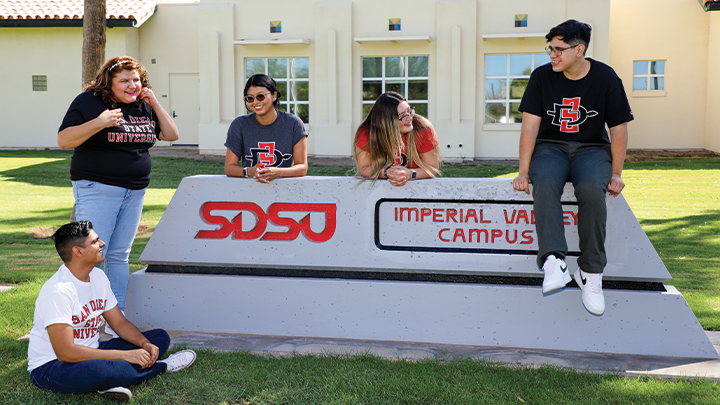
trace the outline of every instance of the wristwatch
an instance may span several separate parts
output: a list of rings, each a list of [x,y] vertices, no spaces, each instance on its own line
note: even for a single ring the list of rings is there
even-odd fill
[[[412,170],[412,174],[411,178],[414,179],[418,178],[417,177],[417,172],[414,170]]]
[[[243,175],[244,177],[248,177],[248,169],[247,167],[243,167]]]

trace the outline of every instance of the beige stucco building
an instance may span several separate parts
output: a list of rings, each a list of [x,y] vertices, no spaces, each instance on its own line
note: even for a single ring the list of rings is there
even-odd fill
[[[547,60],[544,36],[550,28],[571,17],[593,25],[593,37],[587,55],[610,64],[622,79],[636,119],[629,125],[631,149],[705,149],[720,152],[720,114],[714,113],[720,103],[720,76],[713,67],[720,66],[720,12],[706,10],[703,0],[449,0],[326,0],[281,0],[258,3],[245,0],[226,1],[166,2],[139,0],[132,3],[151,7],[117,17],[107,32],[106,57],[128,54],[141,60],[150,74],[150,81],[163,106],[174,115],[182,136],[176,144],[197,144],[203,153],[224,154],[224,139],[230,122],[245,111],[242,92],[246,76],[265,71],[275,78],[286,95],[283,107],[301,116],[309,130],[309,154],[319,156],[350,156],[352,137],[370,103],[381,91],[399,90],[435,124],[445,159],[516,158],[520,127],[516,109],[530,71]],[[0,111],[0,148],[55,148],[57,129],[68,106],[80,90],[82,26],[67,26],[74,16],[31,19],[10,12],[7,5],[40,1],[5,1],[0,12],[0,53],[2,57],[0,85],[5,96]],[[108,0],[108,15],[114,1]]]

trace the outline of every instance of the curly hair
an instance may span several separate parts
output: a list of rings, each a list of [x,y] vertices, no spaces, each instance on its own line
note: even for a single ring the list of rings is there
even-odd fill
[[[99,98],[104,102],[110,104],[113,109],[117,107],[118,103],[112,96],[112,79],[120,72],[125,70],[132,71],[138,71],[141,83],[143,88],[151,88],[148,78],[148,73],[140,62],[133,58],[128,56],[121,56],[112,58],[105,62],[98,72],[94,80],[84,86],[83,91],[93,90],[95,96]],[[143,101],[139,97],[136,102],[139,106]]]

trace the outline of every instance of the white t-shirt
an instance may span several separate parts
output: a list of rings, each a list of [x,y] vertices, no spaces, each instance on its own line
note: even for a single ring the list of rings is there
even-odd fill
[[[109,280],[101,269],[95,268],[90,272],[90,282],[82,282],[74,276],[64,264],[59,269],[43,286],[35,303],[34,319],[33,326],[30,333],[28,355],[28,372],[52,360],[57,359],[46,328],[53,324],[67,324],[72,326],[75,344],[94,348],[98,348],[99,328],[104,312],[117,306],[117,301],[111,289]]]

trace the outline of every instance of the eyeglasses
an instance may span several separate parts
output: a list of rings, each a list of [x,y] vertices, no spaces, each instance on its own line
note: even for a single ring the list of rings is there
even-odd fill
[[[557,56],[559,56],[566,50],[574,48],[580,45],[581,44],[577,44],[572,46],[561,48],[563,47],[553,47],[548,45],[545,49],[549,56],[550,54],[554,52]]]
[[[405,122],[408,118],[412,119],[414,117],[415,113],[415,109],[416,108],[412,107],[409,113],[405,113],[399,116],[399,120]]]
[[[257,98],[257,101],[262,102],[266,99],[265,95],[268,94],[273,94],[269,92],[264,92],[266,93],[261,93],[255,96],[244,96],[244,100],[248,103],[253,103]]]

